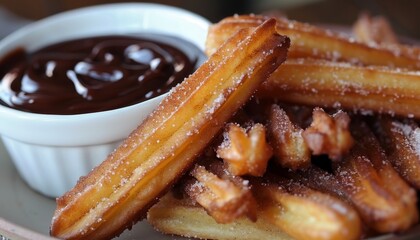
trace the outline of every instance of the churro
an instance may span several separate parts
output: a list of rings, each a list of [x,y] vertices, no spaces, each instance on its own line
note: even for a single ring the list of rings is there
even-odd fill
[[[294,170],[308,167],[311,162],[311,152],[302,135],[303,129],[292,123],[285,111],[280,106],[273,104],[270,109],[267,117],[268,121],[267,128],[269,133],[269,137],[274,150],[275,159],[278,164],[284,167],[289,168]]]
[[[67,239],[106,239],[117,235],[143,217],[151,205],[187,170],[224,124],[250,97],[260,84],[285,60],[290,40],[275,31],[275,19],[270,19],[254,29],[244,29],[233,36],[194,73],[181,84],[174,88],[158,107],[106,160],[86,177],[81,179],[75,187],[57,200],[57,207],[52,221],[51,234],[56,237]]]
[[[279,33],[289,36],[292,42],[289,52],[289,59],[294,58],[309,58],[322,59],[334,61],[343,61],[365,65],[375,65],[415,69],[420,69],[420,48],[398,44],[391,46],[373,46],[356,40],[342,34],[318,27],[314,25],[299,22],[283,18],[277,18],[277,23],[276,28]],[[240,15],[226,18],[210,27],[206,45],[206,53],[210,55],[231,35],[241,28],[255,26],[264,21],[268,17],[256,15]]]
[[[334,161],[340,160],[348,153],[354,142],[349,129],[350,119],[346,112],[339,111],[332,115],[327,114],[323,109],[314,107],[312,121],[311,125],[302,132],[302,135],[308,147],[311,151],[313,155],[318,155],[327,154],[330,159]]]
[[[296,239],[314,239],[318,240],[337,239],[359,239],[362,231],[361,222],[358,214],[351,206],[341,200],[330,195],[309,188],[293,180],[282,178],[277,176],[267,182],[257,183],[253,182],[253,188],[257,199],[259,203],[261,217],[272,223],[285,232]]]
[[[159,231],[168,234],[173,234],[190,238],[228,240],[244,240],[267,239],[292,240],[294,239],[282,231],[276,226],[267,221],[262,218],[258,218],[257,222],[253,222],[246,218],[237,219],[233,222],[225,224],[219,224],[200,206],[192,205],[188,199],[175,197],[173,193],[169,192],[156,204],[152,207],[148,213],[148,221]]]
[[[400,119],[394,119],[388,116],[381,116],[371,120],[372,128],[380,142],[387,155],[389,160],[402,177],[414,187],[419,190],[420,188],[420,129],[417,123],[412,119],[398,120]]]
[[[352,150],[356,155],[362,156],[366,156],[376,171],[382,182],[384,187],[389,191],[394,198],[399,200],[398,201],[401,211],[405,213],[404,220],[406,221],[406,225],[410,226],[418,222],[417,196],[415,190],[407,184],[407,183],[397,172],[392,166],[387,155],[385,153],[379,142],[381,138],[377,138],[365,122],[354,117],[352,122],[351,131],[354,137],[358,139],[357,144]],[[398,204],[394,207],[398,208]]]
[[[416,189],[420,189],[420,172],[416,169],[420,169],[420,130],[417,122],[412,119],[397,119],[386,116],[379,116],[370,119],[371,127],[375,133],[382,147],[385,151],[389,160],[401,176]],[[387,21],[384,17],[378,16],[373,18],[369,15],[365,13],[360,15],[353,27],[353,33],[358,40],[369,44],[394,45],[399,42],[397,37]]]
[[[243,128],[235,124],[228,124],[227,131],[225,134],[225,140],[218,148],[217,153],[218,157],[222,158],[227,165],[229,170],[233,175],[240,176],[244,175],[261,176],[265,173],[268,161],[271,157],[273,153],[272,147],[267,143],[265,129],[262,124],[255,124],[247,131]]]
[[[237,239],[244,234],[238,232],[238,236],[232,237],[230,231],[225,228],[228,226],[236,228],[245,224],[249,227],[247,231],[252,231],[256,228],[261,229],[255,234],[276,234],[285,233],[296,239],[313,239],[317,240],[340,239],[359,239],[362,231],[361,221],[356,211],[349,205],[343,201],[327,194],[313,190],[296,181],[280,177],[271,173],[263,178],[253,178],[245,182],[251,182],[251,187],[258,204],[257,212],[257,221],[250,222],[243,217],[238,218],[229,211],[220,214],[233,217],[227,224],[217,224],[217,218],[211,221],[207,221],[205,226],[194,222],[195,229],[186,232],[182,226],[173,227],[181,221],[186,223],[203,216],[198,211],[197,207],[185,200],[175,200],[172,195],[166,196],[164,200],[152,208],[148,215],[148,219],[158,230],[168,233],[175,233],[179,235],[211,238],[226,239]],[[214,203],[221,201],[226,197],[218,194],[214,196],[207,195],[207,199]],[[207,236],[209,230],[218,227],[219,232]],[[183,185],[180,190],[188,193],[190,187]],[[203,175],[198,179],[202,178],[206,179],[207,173],[200,172],[193,175]],[[190,214],[188,215],[179,215],[181,210]],[[205,206],[204,207],[209,215],[213,216]],[[277,228],[276,232],[266,229]],[[196,184],[204,183],[199,179]],[[227,172],[226,168],[221,172]],[[244,204],[241,208],[248,206]],[[306,230],[311,227],[311,231]],[[197,199],[193,196],[192,200]],[[262,227],[263,222],[266,226]]]
[[[191,199],[195,201],[199,204],[219,223],[229,223],[239,218],[246,217],[253,221],[256,221],[256,201],[252,194],[248,182],[233,176],[224,169],[222,167],[223,163],[216,161],[209,167],[212,169],[207,169],[203,166],[197,164],[189,174],[195,178],[184,185],[185,191]]]
[[[357,41],[362,42],[373,45],[390,44],[398,44],[399,42],[397,37],[392,28],[390,24],[386,18],[382,16],[372,16],[366,12],[360,14],[357,20],[353,25],[352,30],[354,34],[353,34]]]
[[[352,149],[350,153],[343,161],[333,163],[333,174],[316,167],[313,167],[301,173],[303,181],[309,186],[319,190],[328,192],[336,196],[346,200],[354,205],[365,224],[378,233],[399,232],[406,230],[415,224],[418,220],[418,215],[416,203],[417,201],[414,190],[406,184],[390,165],[385,155],[381,149],[376,139],[367,127],[360,123],[354,123],[352,128],[355,135],[356,144]]]
[[[290,103],[303,104],[314,106],[338,108],[353,110],[364,114],[384,113],[406,117],[420,117],[420,94],[417,93],[420,88],[420,72],[401,69],[397,69],[374,66],[363,67],[354,65],[349,63],[335,63],[328,61],[308,59],[288,59],[286,63],[277,69],[261,87],[258,92],[258,96],[266,98],[273,98]]]

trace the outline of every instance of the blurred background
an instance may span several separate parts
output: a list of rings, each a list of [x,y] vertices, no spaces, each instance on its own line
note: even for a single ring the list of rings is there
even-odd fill
[[[221,18],[235,14],[277,12],[281,13],[292,19],[314,23],[343,25],[350,26],[361,12],[366,11],[373,15],[381,15],[386,16],[398,34],[413,38],[420,38],[420,15],[418,12],[420,5],[420,1],[416,0],[303,0],[160,0],[156,1],[141,1],[159,3],[181,7],[190,10],[199,14],[214,22],[219,21]],[[0,37],[1,37],[18,27],[35,20],[66,10],[87,6],[106,3],[123,2],[112,0],[0,0]]]

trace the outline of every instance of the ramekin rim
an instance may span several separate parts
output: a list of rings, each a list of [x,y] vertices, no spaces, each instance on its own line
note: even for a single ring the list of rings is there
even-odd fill
[[[151,105],[156,106],[157,101],[163,100],[164,94],[146,101],[128,106],[110,110],[79,114],[59,115],[61,114],[46,114],[27,112],[6,106],[0,105],[0,135],[6,137],[16,140],[28,143],[45,145],[62,146],[86,145],[109,142],[123,139],[134,129],[133,125],[134,119],[143,119],[144,112],[151,112]],[[111,10],[117,15],[121,13],[115,10],[125,11],[126,8],[131,12],[131,16],[134,16],[132,11],[146,12],[149,7],[152,14],[166,10],[169,13],[179,15],[178,19],[184,22],[191,22],[195,29],[204,29],[206,32],[211,23],[203,17],[197,14],[181,8],[159,4],[151,3],[111,3],[81,8],[64,12],[39,20],[21,28],[12,33],[0,41],[0,49],[2,56],[21,44],[26,45],[25,40],[19,40],[27,35],[36,36],[36,31],[45,31],[46,26],[51,26],[47,23],[57,21],[67,23],[73,15],[83,12],[85,14],[97,9],[105,14]],[[103,130],[105,125],[111,123],[117,118],[124,119],[132,118],[128,121],[124,122],[118,126],[118,131],[112,130],[113,126],[108,127],[111,131],[97,131],[87,138],[80,142],[78,137],[73,132],[81,126],[85,131],[88,130],[87,125],[92,126],[96,129],[99,128],[94,120],[102,119],[99,124]],[[202,50],[204,50],[204,41],[201,43],[203,36],[191,37],[191,42],[198,46]],[[66,136],[66,140],[61,140],[57,142],[51,136],[58,135],[54,131],[67,133],[75,136]],[[151,29],[154,25],[146,26],[144,29],[139,25],[139,29],[146,31]],[[128,27],[125,33],[129,33],[138,26],[134,26]],[[134,108],[138,108],[143,105],[145,110],[130,111]],[[158,32],[167,33],[171,33],[163,27]],[[186,40],[191,32],[192,31],[186,31]],[[16,38],[18,44],[12,44]],[[117,26],[111,29],[119,29]],[[26,122],[32,123],[26,126]],[[41,140],[38,136],[43,136]],[[75,35],[79,34],[76,30]],[[155,101],[152,105],[151,101]]]

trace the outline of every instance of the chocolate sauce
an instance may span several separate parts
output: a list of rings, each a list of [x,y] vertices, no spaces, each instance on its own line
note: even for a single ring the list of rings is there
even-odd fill
[[[51,45],[32,53],[27,53],[22,49],[17,49],[6,56],[0,63],[0,103],[9,107],[29,112],[49,114],[76,114],[108,110],[131,105],[165,93],[194,71],[202,58],[202,52],[195,46],[182,40],[160,35],[148,35],[143,37],[131,36],[105,36],[72,40]]]

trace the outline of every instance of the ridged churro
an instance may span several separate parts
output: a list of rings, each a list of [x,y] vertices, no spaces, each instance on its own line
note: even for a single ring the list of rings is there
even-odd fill
[[[408,119],[402,120],[398,119],[394,119],[388,116],[381,116],[371,120],[372,128],[380,142],[387,155],[389,160],[402,177],[414,187],[420,190],[420,129],[417,123],[412,119]]]
[[[333,174],[327,172],[316,167],[313,167],[301,173],[302,179],[307,185],[322,191],[328,192],[348,201],[356,208],[364,222],[371,229],[378,233],[399,232],[406,230],[412,226],[418,221],[417,202],[415,191],[406,184],[391,166],[376,139],[367,127],[359,122],[353,124],[352,132],[355,136],[356,144],[352,149],[350,154],[342,161],[333,163]]]
[[[294,239],[282,231],[276,226],[266,221],[262,218],[258,218],[257,222],[253,222],[246,218],[237,219],[233,222],[225,224],[219,224],[200,206],[192,205],[189,199],[183,198],[176,198],[172,192],[169,192],[156,204],[152,207],[148,213],[148,221],[159,231],[168,234],[173,234],[191,238],[227,240],[244,240],[267,239],[292,240]]]
[[[231,180],[227,179],[215,181],[219,188],[224,190],[224,194],[207,195],[204,190],[201,194],[206,200],[204,206],[201,198],[197,203],[202,206],[210,216],[219,215],[224,215],[224,218],[231,218],[228,223],[221,224],[213,217],[215,221],[206,221],[206,225],[197,225],[200,223],[194,223],[195,227],[191,232],[185,232],[181,226],[173,227],[180,221],[188,222],[192,220],[203,222],[197,218],[202,217],[195,206],[185,200],[175,200],[170,196],[166,196],[163,201],[152,208],[148,215],[148,219],[158,230],[168,233],[174,233],[184,236],[189,236],[193,233],[200,237],[224,239],[242,239],[242,233],[238,232],[238,236],[232,237],[230,232],[225,226],[233,227],[237,226],[248,225],[250,231],[255,231],[255,227],[261,230],[252,234],[278,234],[283,232],[296,239],[334,240],[349,239],[360,239],[362,226],[360,219],[356,211],[349,205],[343,201],[327,194],[309,188],[296,181],[277,176],[270,173],[262,178],[251,178],[250,180],[234,179],[240,182],[251,183],[248,189],[252,189],[257,204],[256,221],[250,222],[228,210],[221,212],[208,209],[208,205],[224,205],[228,208],[232,205],[226,201],[227,196],[237,196],[243,199],[243,204],[236,205],[238,209],[255,209],[247,203],[247,200],[242,198],[242,194],[229,191]],[[207,185],[208,177],[208,172],[201,171],[193,173],[197,180],[191,186]],[[189,192],[191,184],[182,184],[175,189],[191,196]],[[225,175],[228,169],[221,167],[220,161],[214,160],[220,168],[211,172]],[[189,211],[189,215],[173,217],[174,214],[179,214],[179,210],[185,212]],[[219,225],[219,232],[206,235],[209,229],[217,228]],[[276,231],[267,231],[274,226],[278,227]],[[196,196],[192,196],[191,200],[197,200]],[[267,227],[261,227],[262,222]],[[312,231],[307,231],[308,227]],[[223,185],[220,181],[224,181]],[[172,200],[165,199],[172,198]],[[165,208],[170,207],[174,209]]]
[[[362,231],[362,225],[358,214],[351,206],[339,199],[327,194],[314,190],[295,181],[276,176],[267,182],[253,183],[253,189],[259,205],[259,209],[261,217],[272,223],[285,232],[296,239],[332,240],[349,239],[359,239]]]
[[[396,114],[402,116],[420,117],[420,105],[416,103],[420,100],[420,95],[416,93],[420,86],[420,72],[415,70],[420,68],[420,50],[414,47],[397,44],[378,44],[374,45],[363,42],[357,42],[348,38],[312,25],[292,21],[282,18],[278,18],[276,27],[278,32],[286,34],[292,39],[292,43],[287,62],[275,72],[260,90],[260,96],[266,97],[297,104],[308,104],[314,106],[331,107],[357,110],[361,112],[374,112]],[[253,26],[264,20],[265,16],[249,15],[229,17],[215,24],[210,28],[207,40],[207,53],[211,54],[227,37],[243,27]]]
[[[357,144],[352,150],[356,155],[365,156],[369,159],[372,165],[383,183],[383,185],[391,194],[396,199],[398,199],[398,206],[396,203],[395,208],[401,207],[400,213],[404,213],[401,222],[402,229],[405,221],[407,228],[418,222],[417,196],[415,190],[407,184],[407,183],[397,172],[392,166],[388,156],[386,155],[384,150],[380,145],[380,139],[375,136],[365,121],[361,121],[355,117],[354,117],[351,128],[351,131],[354,137],[358,139]]]
[[[373,46],[342,35],[338,33],[318,27],[314,25],[303,23],[283,18],[277,18],[277,23],[276,28],[279,33],[289,36],[292,42],[289,52],[289,58],[309,58],[322,59],[334,61],[343,61],[365,65],[375,65],[396,67],[414,69],[420,69],[420,48],[398,44],[391,46]],[[210,55],[230,36],[238,30],[242,28],[256,26],[268,18],[264,16],[254,15],[235,15],[237,16],[228,17],[210,27],[206,45],[207,50],[206,53]]]
[[[362,113],[385,113],[407,117],[420,117],[420,110],[418,89],[420,89],[420,72],[400,69],[396,69],[373,66],[366,67],[358,66],[348,63],[335,63],[328,61],[309,59],[288,59],[284,65],[278,68],[262,86],[259,90],[258,94],[260,97],[273,98],[283,101],[298,104],[305,104],[315,106],[339,108],[353,110]]]
[[[81,179],[75,187],[57,200],[57,207],[52,221],[51,234],[56,237],[67,239],[107,239],[117,235],[138,220],[144,217],[147,210],[191,165],[229,118],[245,103],[264,80],[285,60],[290,40],[275,31],[275,19],[270,19],[254,29],[244,29],[233,36],[194,73],[168,95],[157,108],[106,160],[86,177]]]

